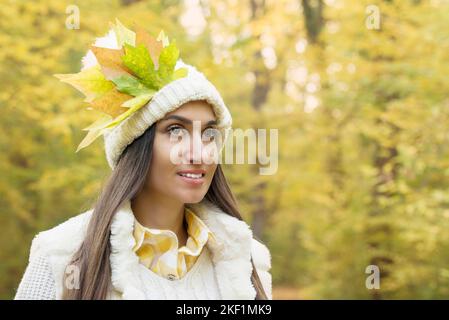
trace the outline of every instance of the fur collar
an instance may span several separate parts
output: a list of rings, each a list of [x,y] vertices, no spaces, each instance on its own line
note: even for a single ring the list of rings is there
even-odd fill
[[[256,293],[251,281],[252,266],[250,260],[253,235],[249,226],[244,222],[225,213],[210,202],[203,200],[201,203],[188,205],[205,223],[215,236],[216,241],[208,241],[206,245],[211,252],[220,291],[222,299],[255,299]],[[141,289],[137,274],[139,259],[132,249],[135,243],[133,235],[134,219],[130,201],[126,201],[115,215],[111,227],[111,253],[110,257],[112,274],[112,283],[115,290],[121,293],[123,299],[144,299],[144,295]]]

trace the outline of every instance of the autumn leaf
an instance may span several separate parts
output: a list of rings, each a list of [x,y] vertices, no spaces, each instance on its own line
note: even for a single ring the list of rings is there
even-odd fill
[[[179,55],[179,50],[177,49],[175,40],[173,40],[167,47],[163,48],[159,57],[159,68],[157,72],[159,78],[162,82],[162,86],[172,81],[172,77],[176,63],[178,59]]]
[[[140,44],[136,47],[125,44],[125,54],[122,58],[123,62],[127,68],[131,70],[134,75],[141,79],[142,82],[148,87],[152,89],[156,89],[160,88],[160,81],[157,76],[157,74],[154,70],[154,65],[147,48],[144,44]]]
[[[112,49],[93,46],[91,46],[91,49],[95,56],[96,56],[97,60],[101,66],[113,67],[114,68],[125,68],[125,67],[122,62],[121,58],[124,54],[124,50],[122,49]]]
[[[102,131],[101,129],[97,129],[95,130],[90,130],[78,146],[76,152],[76,153],[90,145],[90,144],[100,136],[102,135]]]
[[[106,128],[110,128],[115,126],[124,120],[144,106],[153,97],[154,93],[150,93],[148,94],[144,94],[127,101],[123,104],[124,107],[128,107],[129,109],[125,112],[121,114],[110,123],[106,126]]]
[[[130,30],[123,25],[117,18],[116,21],[116,25],[112,24],[111,26],[113,29],[115,33],[117,39],[117,43],[120,48],[121,48],[126,44],[133,46],[135,46],[135,44],[136,34],[131,30]]]
[[[169,41],[168,36],[166,36],[163,30],[161,30],[157,38],[157,41],[161,41],[163,45],[163,47],[167,47],[169,45]]]
[[[119,76],[124,75],[130,75],[130,70],[126,68],[121,58],[125,54],[123,49],[116,50],[118,49],[113,49],[91,46],[91,49],[101,67],[103,73],[106,79],[111,80]]]
[[[114,84],[106,79],[102,73],[99,65],[92,67],[81,71],[81,72],[74,74],[55,74],[54,76],[63,82],[70,84],[85,95],[85,101],[90,102],[114,88]]]
[[[78,146],[76,152],[76,153],[82,149],[88,146],[104,133],[106,125],[111,122],[112,117],[109,115],[102,115],[99,119],[89,126],[83,129],[85,131],[89,131],[81,142]]]
[[[149,52],[152,59],[154,65],[154,69],[157,70],[158,69],[159,61],[158,61],[161,50],[162,52],[163,45],[161,41],[158,41],[142,28],[137,26],[136,31],[136,45],[143,44],[145,45]]]
[[[136,78],[130,75],[125,75],[116,78],[112,80],[116,86],[117,90],[121,91],[120,92],[129,94],[136,97],[143,94],[154,93],[155,91],[147,87]]]
[[[88,131],[97,129],[101,129],[103,128],[113,119],[111,115],[110,115],[105,114],[101,115],[99,119],[98,119],[93,123],[87,127],[82,129],[84,131]]]
[[[132,96],[124,93],[119,92],[116,88],[110,91],[98,98],[92,101],[91,106],[95,109],[104,113],[111,115],[112,117],[116,117],[125,111],[121,106],[123,102],[133,98]]]
[[[144,105],[154,96],[155,92],[150,92],[152,93],[145,93],[138,96],[123,103],[122,105],[123,107],[132,108],[137,108]]]

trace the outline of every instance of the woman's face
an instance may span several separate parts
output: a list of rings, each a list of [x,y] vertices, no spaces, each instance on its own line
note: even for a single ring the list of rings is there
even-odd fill
[[[183,203],[198,203],[203,199],[208,190],[217,166],[217,148],[215,140],[219,138],[219,133],[216,127],[216,118],[212,108],[207,101],[189,101],[172,112],[166,114],[164,118],[157,122],[150,169],[147,178],[146,187],[159,196],[164,196]]]

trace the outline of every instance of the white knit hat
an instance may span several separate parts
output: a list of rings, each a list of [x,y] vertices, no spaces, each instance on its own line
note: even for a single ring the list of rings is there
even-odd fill
[[[175,55],[176,60],[175,70],[182,68],[187,72],[162,86],[158,89],[147,103],[123,119],[114,126],[101,129],[101,133],[96,122],[91,127],[89,133],[85,139],[89,143],[83,141],[78,148],[85,147],[98,137],[100,132],[104,138],[106,158],[110,167],[114,170],[122,153],[135,139],[139,137],[153,124],[164,117],[168,113],[190,101],[199,100],[204,100],[212,106],[217,120],[217,129],[219,129],[223,139],[220,147],[223,147],[232,125],[232,118],[229,111],[215,86],[199,71],[195,67],[185,63]],[[100,65],[93,50],[89,50],[82,59],[82,69],[79,74],[55,75],[62,81],[70,84],[85,94],[82,87],[87,84],[89,90],[95,85],[95,81],[107,82],[101,74],[95,69]],[[135,33],[116,20],[116,25],[103,37],[98,37],[93,45],[97,48],[104,48],[113,51],[121,50],[123,45],[123,39]],[[162,42],[166,41],[168,47],[168,39],[162,31],[157,40]],[[103,89],[98,84],[94,89]],[[110,107],[107,102],[104,107]],[[106,83],[107,89],[110,84]]]
[[[214,85],[199,71],[195,67],[184,63],[180,58],[175,67],[188,67],[188,75],[172,82],[165,86],[156,93],[149,103],[120,124],[104,135],[106,157],[109,165],[113,170],[118,162],[120,156],[127,146],[140,136],[154,123],[161,119],[168,113],[176,109],[187,102],[197,100],[204,100],[211,104],[217,119],[217,128],[221,131],[223,138],[223,146],[232,125],[232,117],[220,94]]]

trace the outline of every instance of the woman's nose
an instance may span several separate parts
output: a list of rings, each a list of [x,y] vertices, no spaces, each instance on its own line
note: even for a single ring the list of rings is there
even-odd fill
[[[201,133],[195,133],[194,131],[189,154],[189,162],[192,163],[201,163],[202,161],[202,156],[203,144],[202,140]]]
[[[197,132],[192,132],[187,138],[184,142],[183,145],[183,153],[185,161],[190,164],[198,164],[202,163],[203,151],[204,148],[201,133]]]

